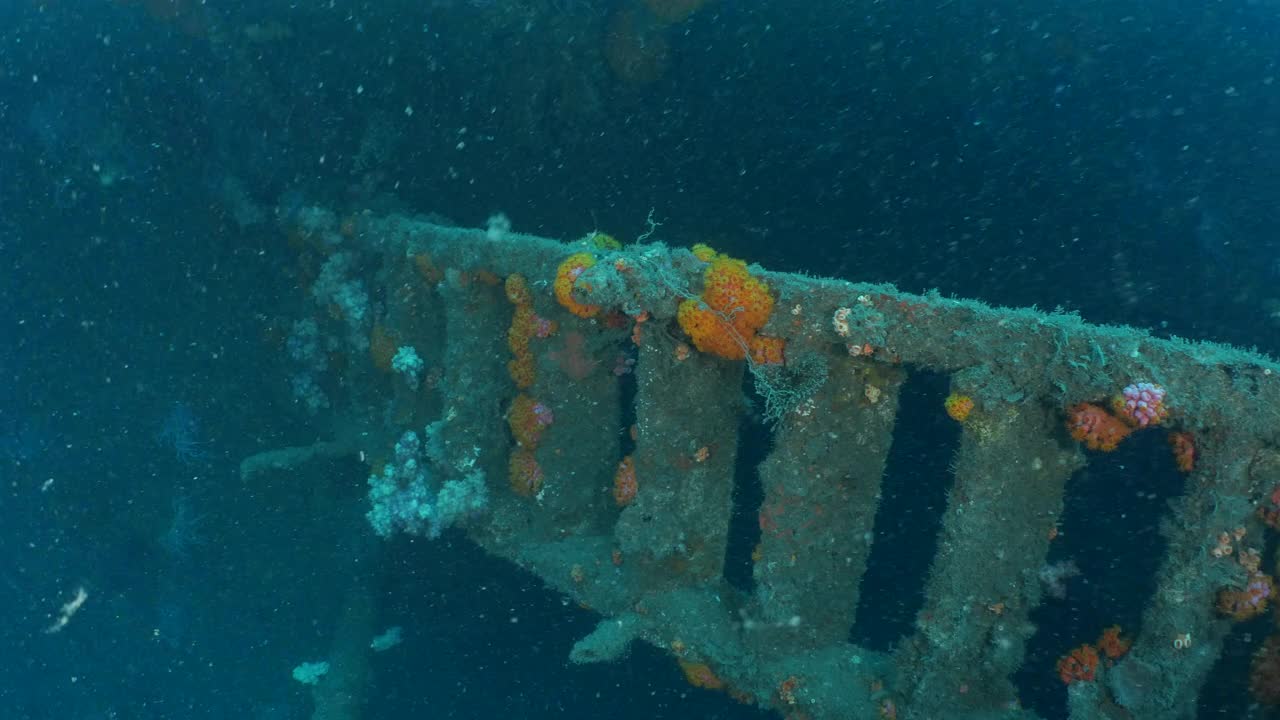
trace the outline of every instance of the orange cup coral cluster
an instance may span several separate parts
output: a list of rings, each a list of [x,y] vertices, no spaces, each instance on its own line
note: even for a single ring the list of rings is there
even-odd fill
[[[627,455],[618,465],[614,478],[613,495],[616,503],[620,508],[628,505],[635,499],[638,489],[638,484],[635,469],[635,465],[631,455]]]
[[[944,407],[949,417],[958,422],[962,423],[967,420],[974,407],[974,402],[970,396],[956,393],[952,393],[944,400]]]
[[[766,284],[749,273],[745,262],[716,253],[706,246],[695,246],[694,255],[709,263],[704,273],[704,289],[701,297],[684,299],[678,308],[677,319],[681,327],[689,336],[699,351],[727,359],[742,360],[751,352],[753,360],[762,360],[769,363],[780,363],[783,358],[783,340],[757,338],[757,333],[768,321],[774,308],[774,299]]]
[[[536,364],[532,353],[529,348],[529,341],[532,336],[533,312],[526,308],[517,308],[508,332],[508,342],[512,355],[507,365],[509,378],[521,390],[531,387],[536,379]]]
[[[1073,649],[1059,659],[1056,666],[1060,679],[1067,685],[1077,682],[1087,682],[1095,680],[1099,664],[1105,659],[1108,667],[1128,652],[1132,645],[1132,639],[1123,636],[1118,624],[1107,628],[1103,631],[1095,644],[1083,644]]]
[[[555,332],[556,328],[554,323],[538,316],[533,310],[532,299],[524,277],[518,274],[507,276],[505,283],[505,292],[509,301],[514,307],[514,313],[508,331],[508,347],[513,357],[508,362],[508,374],[518,389],[526,389],[534,384],[536,377],[536,366],[530,346],[531,339],[535,337],[545,338]]]
[[[1198,453],[1194,437],[1191,432],[1182,431],[1170,433],[1168,439],[1177,469],[1185,474],[1193,471],[1195,467]]]
[[[690,337],[698,350],[728,359],[744,359],[746,351],[745,341],[735,336],[730,327],[720,318],[716,312],[696,298],[682,300],[678,309],[677,318],[679,325]]]
[[[1062,681],[1069,685],[1076,682],[1086,682],[1094,680],[1100,659],[1096,650],[1091,644],[1084,644],[1075,648],[1058,660],[1056,668]]]
[[[1095,646],[1110,660],[1117,660],[1128,652],[1132,645],[1132,639],[1122,635],[1120,625],[1114,625],[1104,629]]]
[[[543,472],[531,449],[518,447],[512,451],[509,460],[509,482],[513,491],[520,495],[527,497],[537,495],[543,483],[544,477]]]
[[[525,496],[537,495],[545,478],[534,453],[547,427],[555,420],[549,407],[525,394],[520,394],[513,401],[507,413],[508,425],[516,442],[509,459],[509,484],[516,493]]]
[[[520,394],[513,401],[508,413],[508,424],[514,438],[519,445],[533,450],[539,445],[543,433],[554,421],[553,413],[546,404],[536,400],[525,394]]]
[[[715,674],[708,664],[680,659],[678,662],[688,682],[693,686],[713,690],[723,690],[727,684]]]
[[[785,360],[785,340],[776,337],[756,336],[748,343],[752,362],[757,365],[783,365]]]
[[[1257,507],[1257,515],[1263,523],[1274,530],[1280,530],[1280,485],[1276,485],[1272,490],[1269,496],[1269,500],[1264,502]]]
[[[1068,409],[1067,428],[1073,439],[1084,444],[1089,450],[1112,451],[1133,431],[1131,427],[1099,406],[1091,403],[1079,403]]]
[[[1085,444],[1090,450],[1112,451],[1133,431],[1163,424],[1172,413],[1166,402],[1167,392],[1162,386],[1148,382],[1137,382],[1127,386],[1111,400],[1112,412],[1092,403],[1079,403],[1068,408],[1067,428],[1074,439]],[[1171,440],[1179,468],[1188,473],[1194,466],[1195,450],[1190,434]]]
[[[1266,610],[1270,597],[1275,593],[1275,586],[1270,577],[1260,572],[1255,572],[1249,576],[1244,588],[1223,588],[1217,593],[1216,607],[1219,613],[1236,621],[1250,620]]]
[[[508,426],[516,442],[509,459],[509,482],[514,492],[526,496],[536,495],[541,487],[544,476],[534,453],[545,431],[554,420],[551,408],[522,392],[514,398],[507,413]],[[536,366],[530,343],[534,337],[547,337],[555,331],[554,324],[534,313],[531,293],[523,276],[514,274],[507,277],[504,287],[507,299],[514,307],[512,322],[508,329],[508,346],[512,356],[508,363],[509,376],[519,389],[526,389],[533,385],[536,378]]]
[[[594,266],[597,260],[591,253],[582,252],[571,255],[560,264],[553,285],[553,291],[557,301],[571,313],[582,318],[591,318],[598,314],[600,306],[581,303],[574,298],[573,291],[579,276],[586,270]]]

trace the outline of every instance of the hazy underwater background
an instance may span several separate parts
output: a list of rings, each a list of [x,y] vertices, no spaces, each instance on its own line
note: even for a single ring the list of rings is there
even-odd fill
[[[656,220],[667,243],[704,243],[767,267],[1080,314],[1087,320],[1280,352],[1280,87],[1276,83],[1280,6],[1268,0],[1205,3],[714,0],[252,0],[5,0],[0,6],[0,628],[0,718],[310,718],[310,692],[290,672],[325,651],[358,543],[379,542],[362,523],[366,467],[335,462],[321,478],[242,482],[236,467],[247,454],[316,439],[279,369],[282,320],[303,291],[282,222],[312,203],[343,213],[427,212],[470,227],[502,212],[519,231],[569,240],[598,227],[630,242]],[[596,618],[454,534],[435,542],[395,540],[384,582],[383,625],[403,627],[403,643],[377,656],[367,718],[750,717],[773,715],[690,685],[666,655],[638,646],[622,664],[570,666],[567,651]],[[1066,694],[1053,662],[1101,623],[1137,627],[1159,553],[1156,519],[1182,481],[1135,444],[1073,480],[1058,560],[1062,593],[1036,612],[1042,625],[1018,679],[1024,704],[1047,717],[1064,717]],[[900,514],[866,580],[854,640],[884,649],[911,629],[920,593],[897,578],[926,572],[946,489],[919,480],[945,473],[957,431],[921,408],[946,388],[926,380],[908,391],[901,420],[920,432],[899,435],[881,512]],[[1248,659],[1271,621],[1233,633],[1199,714],[1264,717],[1247,694]]]

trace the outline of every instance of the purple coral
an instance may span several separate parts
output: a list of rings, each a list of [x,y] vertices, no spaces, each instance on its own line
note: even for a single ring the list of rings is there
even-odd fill
[[[554,421],[554,416],[552,411],[549,406],[541,402],[536,402],[532,408],[532,413],[534,418],[540,429],[551,425]]]
[[[1116,409],[1126,420],[1140,428],[1159,424],[1168,416],[1168,409],[1165,404],[1166,390],[1161,386],[1147,381],[1126,385],[1116,403]]]

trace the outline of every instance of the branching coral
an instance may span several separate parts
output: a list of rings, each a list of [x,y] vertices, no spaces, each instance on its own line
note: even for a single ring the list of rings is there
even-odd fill
[[[381,472],[370,476],[368,497],[371,507],[366,516],[377,534],[385,538],[398,531],[435,538],[447,527],[460,520],[482,511],[488,504],[487,486],[482,472],[473,470],[455,479],[440,480],[443,474],[442,458],[424,450],[418,436],[412,432],[406,432],[395,446],[394,461],[385,465]],[[439,432],[438,424],[433,431]]]
[[[780,421],[790,413],[797,410],[817,393],[827,381],[829,370],[826,360],[821,354],[806,351],[784,365],[769,365],[753,364],[751,368],[757,391],[765,401],[765,420],[772,423]]]

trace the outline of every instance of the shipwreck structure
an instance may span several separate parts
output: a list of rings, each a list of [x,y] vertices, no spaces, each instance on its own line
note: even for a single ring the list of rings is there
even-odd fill
[[[287,470],[314,457],[363,452],[374,476],[397,477],[385,471],[406,431],[423,436],[431,458],[423,502],[443,503],[443,484],[482,472],[484,498],[447,521],[486,551],[509,560],[604,618],[573,650],[574,662],[613,661],[634,641],[651,643],[679,661],[690,681],[799,719],[1037,717],[1020,706],[1011,677],[1022,664],[1042,590],[1036,573],[1046,562],[1069,478],[1090,458],[1063,423],[1079,403],[1105,403],[1127,385],[1146,381],[1167,391],[1169,410],[1159,431],[1179,431],[1188,482],[1163,528],[1167,546],[1131,648],[1108,667],[1081,668],[1068,689],[1071,718],[1188,718],[1233,621],[1216,608],[1222,588],[1245,588],[1251,576],[1237,535],[1222,552],[1223,533],[1263,534],[1257,511],[1280,482],[1280,366],[1263,356],[1224,346],[1158,338],[1134,329],[1089,325],[1073,315],[992,308],[976,302],[726,264],[747,292],[766,292],[769,307],[723,306],[709,299],[714,250],[667,247],[653,236],[625,246],[597,233],[572,243],[513,233],[496,223],[487,229],[467,229],[405,216],[338,216],[315,208],[289,220],[290,241],[309,264],[312,302],[289,336],[293,393],[333,435],[325,443],[264,453],[244,460],[244,475]],[[939,539],[914,632],[888,653],[860,647],[847,640],[876,531],[877,507],[904,380],[923,369],[949,376],[962,433]],[[757,471],[763,490],[750,593],[724,580],[746,374],[767,400],[774,444]],[[700,309],[712,335],[695,342],[686,332]],[[351,604],[354,629],[371,610],[357,598]],[[759,310],[765,322],[743,329],[738,320]],[[351,648],[364,648],[368,639],[349,629]]]

